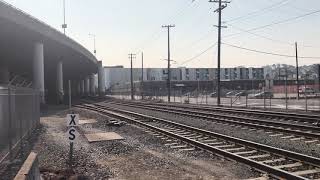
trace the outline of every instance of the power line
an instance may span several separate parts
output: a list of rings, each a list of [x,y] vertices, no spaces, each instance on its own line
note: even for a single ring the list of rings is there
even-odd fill
[[[232,22],[237,21],[242,19],[247,18],[253,15],[262,13],[260,12],[267,12],[269,10],[276,8],[278,6],[279,6],[283,5],[287,3],[292,0],[282,0],[282,1],[274,3],[275,4],[271,4],[271,5],[258,10],[253,11],[241,16],[227,20],[225,21],[228,22]],[[257,16],[252,16],[255,17]]]
[[[222,44],[235,48],[244,50],[257,53],[270,55],[283,57],[290,58],[294,58],[297,56],[293,55],[281,54],[279,53],[269,52],[253,49],[245,48],[247,47],[238,46],[226,43],[222,43]],[[309,59],[320,59],[320,57],[300,57],[298,58]]]
[[[183,50],[190,47],[195,46],[193,45],[197,44],[203,40],[211,34],[211,32],[213,32],[210,28],[210,32],[209,30],[204,36],[202,36],[199,38],[195,40],[190,43],[188,43],[188,45],[178,49],[178,51]],[[199,22],[199,20],[201,20],[205,17],[203,16],[199,16],[195,19],[198,21],[193,21],[193,23],[192,23],[188,26],[192,26],[192,28],[195,23],[194,22]],[[212,7],[210,7],[209,10],[209,12],[214,8]]]
[[[285,41],[275,39],[262,35],[252,32],[243,29],[230,24],[227,24],[227,25],[232,27],[240,31],[247,33],[251,35],[265,39],[276,43],[290,45],[288,46],[293,46],[296,44],[294,43],[293,43]],[[317,48],[317,47],[309,45],[300,45],[303,47],[313,48]]]
[[[180,65],[183,65],[194,60],[195,59],[199,57],[208,51],[213,48],[217,45],[217,42],[213,44],[203,51],[198,54],[187,60],[182,62]]]
[[[160,38],[161,36],[162,31],[157,29],[150,37],[152,38],[146,40],[141,44],[143,44],[141,49],[140,47],[137,51],[137,54],[141,53],[147,45],[148,44],[150,45],[152,41],[153,42],[154,42]],[[175,12],[179,12],[175,14],[169,18],[169,22],[174,20],[179,16],[192,4],[194,4],[195,0],[192,0],[190,4],[186,7],[183,7],[181,8],[177,11]],[[149,41],[150,43],[148,43]]]
[[[315,10],[317,11],[313,11],[308,13],[293,17],[279,21],[274,22],[269,24],[257,27],[246,30],[244,31],[248,32],[257,30],[276,25],[281,24],[299,19],[305,17],[310,16],[314,14],[316,14],[320,12],[320,10]],[[224,36],[224,38],[227,37],[231,37],[244,33],[242,32],[238,33],[236,33]]]

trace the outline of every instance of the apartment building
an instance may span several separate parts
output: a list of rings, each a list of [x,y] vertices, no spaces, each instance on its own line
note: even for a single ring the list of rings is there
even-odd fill
[[[218,73],[216,68],[195,68],[180,67],[176,68],[171,68],[171,80],[176,81],[208,81],[217,79],[217,75]],[[238,67],[233,68],[221,68],[220,74],[221,80],[260,80],[265,79],[265,74],[263,68],[254,68]],[[111,88],[116,85],[126,84],[130,83],[130,68],[125,68],[122,66],[111,66],[105,67],[106,81],[106,87],[107,89]],[[167,68],[144,68],[143,75],[144,81],[166,81],[168,78]],[[141,81],[142,73],[140,68],[133,68],[133,82]]]

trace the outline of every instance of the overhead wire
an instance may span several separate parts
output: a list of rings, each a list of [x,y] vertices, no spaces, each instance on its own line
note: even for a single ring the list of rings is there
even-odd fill
[[[144,42],[142,48],[140,48],[138,49],[136,54],[141,53],[146,46],[147,46],[147,42],[155,42],[157,40],[161,37],[162,32],[163,32],[161,28],[157,28],[157,30],[152,35],[150,39],[152,40],[150,41],[149,40],[149,39],[145,41]],[[177,12],[179,12],[173,15],[173,16],[169,18],[170,23],[171,22],[177,18],[179,16],[189,7],[193,4],[195,3],[193,2],[199,2],[197,1],[192,0],[190,4],[188,6],[180,8]],[[152,43],[148,43],[149,45]]]
[[[299,19],[305,17],[310,16],[316,14],[320,12],[320,10],[316,10],[311,12],[310,12],[300,15],[293,17],[278,21],[270,23],[271,24],[268,24],[260,26],[246,30],[244,31],[248,32],[255,31],[261,29],[262,29],[276,25],[285,23]],[[244,32],[241,32],[237,33],[231,34],[224,36],[224,38],[228,37],[232,37],[243,33]]]
[[[258,37],[264,39],[271,41],[276,43],[283,44],[290,46],[294,46],[296,44],[291,42],[275,39],[271,38],[263,35],[248,31],[230,24],[227,24],[227,25],[232,27],[240,31],[250,34],[250,35]],[[318,48],[318,47],[310,45],[300,45],[301,47],[314,48]]]
[[[183,61],[180,65],[183,65],[190,62],[199,57],[208,51],[213,48],[217,45],[217,42],[213,44],[206,49],[201,52],[198,54],[187,60]]]
[[[252,49],[244,47],[231,44],[230,44],[223,42],[222,43],[222,44],[235,48],[244,50],[257,53],[269,55],[284,57],[291,58],[297,57],[294,55],[283,54],[277,53],[264,51],[260,50]],[[300,56],[297,58],[306,59],[320,59],[320,57],[312,57]]]
[[[241,34],[244,32],[248,33],[252,35],[267,39],[271,41],[285,44],[294,45],[294,43],[291,43],[279,40],[274,40],[276,39],[271,38],[251,32],[251,31],[255,31],[261,29],[262,29],[276,25],[286,23],[292,21],[315,14],[319,13],[320,11],[320,10],[317,10],[293,17],[278,21],[274,22],[261,26],[260,26],[246,30],[238,28],[235,28],[243,32],[239,33],[236,33],[224,36],[224,38],[226,37],[230,37]],[[229,44],[225,43],[223,43],[223,44],[236,48],[253,52],[258,53],[264,54],[291,58],[296,56],[290,55],[282,54],[271,52],[262,51],[243,47]],[[185,64],[199,57],[208,51],[216,45],[218,44],[216,43],[215,43],[211,45],[206,49],[200,53],[193,57],[181,63],[181,65]],[[289,2],[291,0],[284,0],[267,7],[263,9],[265,10],[274,8],[277,6],[281,5],[281,4]],[[309,59],[320,59],[320,57],[300,57],[298,58]],[[239,16],[238,18],[230,19],[233,21],[240,18]],[[235,27],[234,25],[228,23],[228,25]],[[314,47],[312,46],[303,46],[306,47]],[[254,12],[250,13],[252,15],[253,13]],[[208,35],[204,36],[205,37]]]
[[[234,18],[227,20],[225,21],[228,22],[233,22],[246,18],[251,17],[249,16],[253,17],[253,15],[258,14],[262,14],[262,12],[267,12],[267,11],[278,7],[287,3],[292,0],[282,0],[282,1],[274,3],[269,6],[263,8],[252,12],[250,12],[244,15]],[[254,17],[256,17],[255,15]]]

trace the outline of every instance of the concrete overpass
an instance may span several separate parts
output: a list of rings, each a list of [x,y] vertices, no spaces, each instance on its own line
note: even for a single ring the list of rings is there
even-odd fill
[[[67,88],[68,80],[72,80],[72,87],[78,95],[84,95],[95,94],[94,81],[94,74],[99,72],[99,93],[104,94],[104,79],[102,64],[98,62],[94,55],[85,48],[75,41],[69,38],[60,32],[41,21],[0,0],[0,84],[8,84],[13,81],[15,77],[19,76],[30,82],[27,86],[31,86],[40,91],[41,100],[44,104],[46,101],[53,102],[62,101],[63,95]]]

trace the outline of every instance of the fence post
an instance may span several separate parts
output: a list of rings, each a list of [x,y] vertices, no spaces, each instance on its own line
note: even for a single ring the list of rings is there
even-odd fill
[[[22,119],[19,115],[15,116],[18,117],[19,125],[19,131],[20,145],[20,157],[23,157],[23,139],[22,141],[23,137],[23,132]],[[19,112],[17,113],[16,111],[16,114],[19,114]],[[17,98],[17,97],[18,96],[14,97]],[[17,110],[18,112],[18,107]]]
[[[246,94],[246,108],[248,108],[248,94]]]
[[[232,96],[230,96],[230,105],[232,108]]]
[[[308,109],[308,103],[307,98],[306,85],[306,76],[305,78],[304,84],[305,90],[304,94],[305,96],[305,110],[307,113]]]
[[[208,92],[206,90],[205,94],[206,92],[206,106],[208,103]]]
[[[269,104],[270,102],[269,107],[271,110],[272,104],[272,97],[270,96]]]
[[[263,98],[264,100],[264,111],[266,108],[266,98],[265,95],[266,97],[265,90],[265,86],[264,88]]]

